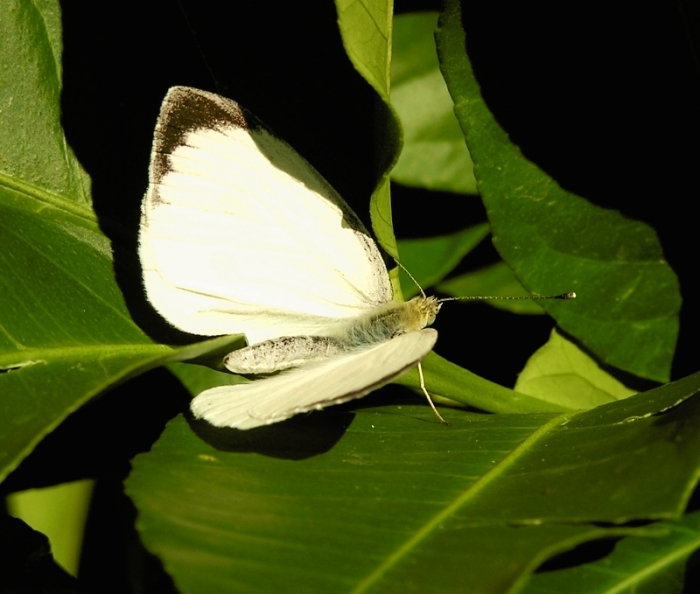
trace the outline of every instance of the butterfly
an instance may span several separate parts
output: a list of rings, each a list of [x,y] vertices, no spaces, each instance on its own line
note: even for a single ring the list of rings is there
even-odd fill
[[[207,336],[244,333],[249,345],[224,357],[224,367],[239,375],[260,375],[265,379],[209,389],[196,396],[190,405],[194,415],[218,426],[248,429],[281,421],[294,415],[359,398],[380,387],[417,365],[433,349],[438,333],[429,328],[440,308],[439,300],[422,295],[404,303],[394,300],[387,268],[374,240],[344,200],[302,156],[270,132],[260,121],[234,101],[208,92],[181,86],[170,88],[163,102],[155,130],[147,191],[142,206],[139,239],[139,253],[147,299],[171,325],[190,333]]]

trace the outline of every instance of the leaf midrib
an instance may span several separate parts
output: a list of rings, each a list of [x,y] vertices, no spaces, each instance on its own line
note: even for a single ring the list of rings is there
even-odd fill
[[[84,205],[72,202],[63,197],[33,185],[28,184],[22,181],[7,175],[0,173],[0,187],[4,187],[22,194],[35,201],[40,202],[92,223],[97,223],[97,217],[93,210],[86,204]]]
[[[8,352],[0,353],[0,370],[16,367],[28,368],[35,364],[43,364],[74,361],[84,361],[130,355],[156,356],[174,352],[171,346],[149,343],[116,343],[110,344],[86,345],[65,347],[30,348]],[[9,372],[22,371],[18,369]]]
[[[426,522],[407,540],[392,553],[371,573],[365,578],[352,590],[352,594],[361,594],[365,592],[392,568],[405,558],[448,519],[497,479],[501,478],[507,469],[511,468],[525,454],[530,451],[532,445],[551,433],[556,428],[578,413],[570,412],[558,415],[537,429],[511,452],[495,467],[483,475],[465,491]]]

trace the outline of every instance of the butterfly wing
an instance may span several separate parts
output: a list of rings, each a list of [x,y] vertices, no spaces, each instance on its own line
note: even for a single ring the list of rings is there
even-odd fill
[[[437,333],[433,328],[397,336],[376,346],[350,354],[330,358],[320,363],[303,366],[279,375],[247,384],[217,387],[205,391],[192,400],[191,408],[196,417],[203,418],[215,426],[248,429],[281,421],[301,412],[315,410],[361,397],[386,384],[412,367],[426,356],[435,344]]]
[[[139,250],[148,298],[161,315],[177,328],[204,336],[244,332],[250,344],[281,336],[317,334],[340,320],[350,318],[392,299],[392,290],[385,265],[375,243],[350,208],[313,167],[285,143],[270,133],[259,121],[233,101],[211,93],[184,87],[173,87],[163,102],[155,134],[150,170],[150,183],[142,208]]]

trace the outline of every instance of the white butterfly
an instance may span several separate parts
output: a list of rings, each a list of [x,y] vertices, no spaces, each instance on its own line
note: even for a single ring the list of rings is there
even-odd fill
[[[227,355],[223,363],[231,372],[249,375],[282,372],[256,382],[208,389],[192,400],[193,414],[215,425],[247,429],[281,421],[296,414],[358,398],[391,381],[421,361],[432,350],[438,332],[424,327],[432,323],[441,306],[435,298],[417,297],[406,303],[394,302],[388,272],[375,243],[351,209],[311,165],[286,144],[270,133],[254,116],[229,99],[193,88],[173,87],[165,97],[155,132],[150,169],[150,184],[142,206],[139,249],[148,299],[162,316],[178,329],[201,335],[245,333],[250,346]]]

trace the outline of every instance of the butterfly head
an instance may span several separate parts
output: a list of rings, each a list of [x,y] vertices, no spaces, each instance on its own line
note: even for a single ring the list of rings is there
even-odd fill
[[[419,296],[412,299],[405,304],[411,321],[410,326],[406,331],[418,330],[430,325],[434,322],[438,312],[440,312],[441,304],[436,297],[429,297]]]

